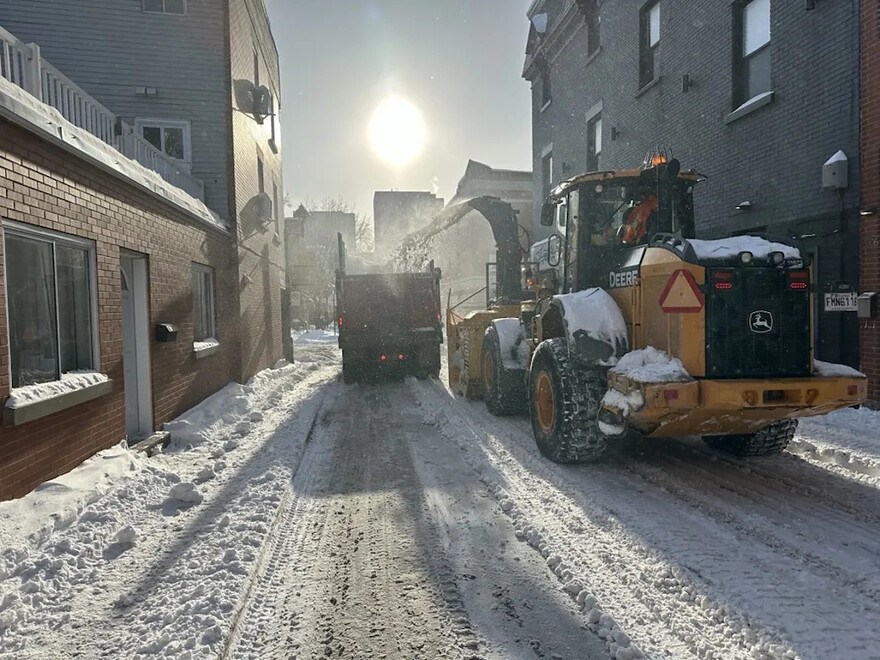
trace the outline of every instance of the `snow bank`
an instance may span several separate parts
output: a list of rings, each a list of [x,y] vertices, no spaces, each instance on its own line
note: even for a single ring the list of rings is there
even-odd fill
[[[338,335],[325,330],[309,330],[298,334],[294,333],[294,342],[302,344],[326,344],[333,343],[338,341]]]
[[[801,254],[797,248],[781,243],[772,242],[762,238],[753,236],[740,236],[722,239],[708,240],[689,239],[688,243],[692,246],[699,260],[724,259],[735,257],[742,252],[751,252],[756,259],[765,259],[773,252],[782,252],[786,259],[801,259]]]
[[[24,497],[0,503],[0,548],[21,545],[26,542],[39,547],[54,531],[67,528],[87,506],[97,501],[115,484],[125,477],[134,475],[143,467],[144,457],[129,450],[124,442],[115,447],[100,452],[68,473],[46,482]]]
[[[68,121],[54,108],[41,102],[37,98],[0,76],[0,114],[5,115],[17,123],[26,126],[28,130],[54,143],[62,142],[69,150],[73,150],[100,167],[173,204],[204,223],[218,229],[228,232],[230,227],[202,202],[181,189],[164,180],[159,174],[130,159],[102,140]]]
[[[679,359],[670,356],[664,352],[649,346],[645,348],[632,351],[623,356],[611,371],[626,377],[636,382],[647,383],[683,382],[692,380],[690,376]]]
[[[625,321],[616,302],[607,292],[599,288],[591,288],[580,292],[556,295],[553,299],[562,307],[564,321],[569,341],[573,344],[576,340],[576,335],[582,332],[613,347],[616,353],[628,345],[628,335]],[[613,355],[609,362],[613,364],[616,360]]]
[[[92,371],[74,371],[62,375],[60,380],[26,386],[12,389],[11,394],[5,405],[9,408],[17,408],[25,405],[48,400],[61,395],[77,391],[96,384],[109,381],[108,375]]]
[[[818,360],[814,360],[815,375],[822,377],[846,377],[863,378],[866,376],[857,370],[846,365],[825,362]]]
[[[193,342],[193,350],[196,352],[203,350],[209,349],[220,345],[218,340],[215,338],[209,338],[205,340],[198,342]]]

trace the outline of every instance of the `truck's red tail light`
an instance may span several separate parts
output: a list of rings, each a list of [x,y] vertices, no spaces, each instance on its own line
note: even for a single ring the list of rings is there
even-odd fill
[[[791,290],[808,290],[808,271],[795,271],[789,273],[789,279],[788,288]]]
[[[404,354],[399,354],[397,359],[401,361],[404,360]]]
[[[341,327],[343,324],[344,320],[342,316],[341,315],[338,319],[338,325]]]
[[[387,360],[387,356],[384,354],[383,353],[380,357],[380,361],[382,361],[383,362]]]
[[[724,271],[714,273],[713,280],[714,278],[714,288],[717,290],[731,290],[734,288],[732,280],[733,275],[732,272]]]

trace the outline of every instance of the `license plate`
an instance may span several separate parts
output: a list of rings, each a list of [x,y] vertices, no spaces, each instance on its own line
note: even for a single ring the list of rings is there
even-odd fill
[[[857,293],[852,292],[846,293],[825,293],[825,311],[837,312],[838,311],[857,311]]]

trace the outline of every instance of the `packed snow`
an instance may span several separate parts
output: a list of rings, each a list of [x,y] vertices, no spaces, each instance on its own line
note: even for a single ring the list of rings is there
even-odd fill
[[[507,319],[496,319],[493,324],[497,332],[503,367],[507,369],[523,369],[527,367],[528,352],[523,325],[518,318],[509,318]]]
[[[569,340],[573,342],[579,332],[583,332],[592,338],[602,341],[614,348],[616,354],[624,350],[628,343],[628,334],[625,321],[616,302],[607,292],[599,288],[591,288],[580,292],[556,295],[553,300],[559,303],[563,310],[563,318]],[[616,363],[616,358],[614,354],[608,361],[610,365]]]
[[[203,341],[193,342],[193,348],[194,352],[198,352],[207,350],[216,347],[220,345],[219,341],[215,338],[211,337]]]
[[[632,351],[623,356],[611,370],[636,382],[648,383],[682,382],[692,380],[680,359],[672,357],[665,352],[649,346],[645,348]]]
[[[825,377],[844,377],[865,378],[864,374],[853,368],[846,365],[825,362],[818,360],[814,360],[814,371],[816,376]]]
[[[783,252],[785,259],[800,259],[801,255],[798,249],[789,245],[769,241],[763,238],[752,236],[740,236],[721,239],[711,240],[688,239],[687,243],[691,245],[699,260],[724,259],[733,258],[743,252],[751,252],[755,259],[766,259],[773,252]]]
[[[66,394],[78,391],[94,385],[109,381],[108,375],[89,370],[87,371],[74,371],[63,374],[59,380],[20,387],[12,389],[10,395],[5,404],[8,408],[19,408],[31,404],[48,400]]]
[[[293,333],[295,343],[304,344],[331,344],[337,342],[339,338],[338,334],[322,329],[312,329],[298,333]]]

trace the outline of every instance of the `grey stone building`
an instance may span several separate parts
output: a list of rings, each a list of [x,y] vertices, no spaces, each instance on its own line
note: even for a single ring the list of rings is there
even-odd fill
[[[702,238],[751,233],[796,240],[815,263],[818,294],[842,281],[855,287],[858,283],[859,123],[859,8],[857,0],[735,0],[727,3],[698,0],[535,0],[527,13],[531,23],[523,75],[532,84],[534,200],[536,212],[550,186],[582,171],[639,167],[647,152],[661,148],[709,178],[695,189],[697,232]],[[817,356],[858,365],[858,331],[854,312],[826,312],[817,306]],[[823,188],[822,165],[840,150],[848,159],[848,185],[840,190]]]

